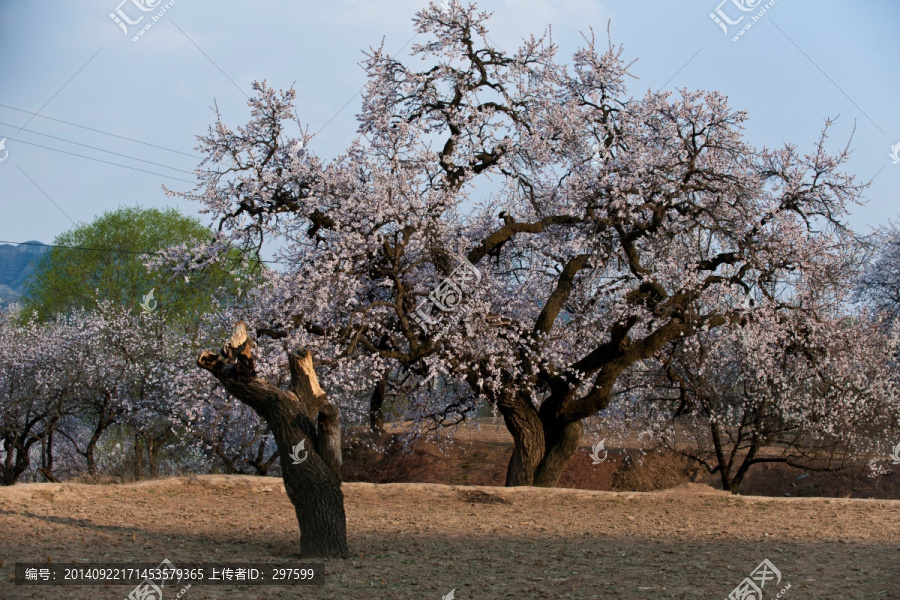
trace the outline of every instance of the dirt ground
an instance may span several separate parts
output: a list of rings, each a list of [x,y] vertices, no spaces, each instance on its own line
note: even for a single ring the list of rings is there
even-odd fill
[[[183,600],[281,598],[340,599],[440,599],[454,589],[456,600],[512,598],[634,599],[725,598],[765,558],[783,573],[780,587],[766,586],[766,600],[790,583],[785,600],[900,600],[900,500],[735,497],[703,485],[688,485],[661,492],[621,493],[565,489],[466,487],[452,485],[344,483],[350,559],[326,561],[322,585],[315,587],[194,586],[183,595]],[[161,562],[165,557],[174,562],[300,562],[297,523],[279,478],[215,475],[159,480],[126,485],[24,484],[0,489],[0,598],[122,600],[134,586],[28,587],[11,582],[15,562]]]

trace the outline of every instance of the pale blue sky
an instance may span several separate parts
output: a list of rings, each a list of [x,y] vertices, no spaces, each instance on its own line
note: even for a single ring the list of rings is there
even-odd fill
[[[0,1],[0,104],[192,154],[196,134],[204,132],[213,119],[210,108],[216,101],[231,126],[247,121],[245,95],[256,78],[281,88],[296,83],[299,114],[314,132],[326,125],[309,146],[323,157],[337,154],[354,136],[359,96],[338,112],[364,83],[360,51],[385,39],[385,48],[394,53],[414,35],[409,17],[425,4],[421,1],[334,0],[329,3],[294,1],[179,0],[135,43],[130,39],[147,18],[126,36],[109,16],[121,0]],[[566,60],[581,40],[579,32],[592,26],[602,39],[611,18],[613,42],[624,44],[626,59],[637,59],[629,92],[638,97],[649,88],[717,89],[729,97],[731,105],[750,112],[746,138],[757,146],[794,142],[803,150],[811,148],[826,117],[840,117],[831,139],[835,151],[844,144],[856,124],[851,171],[864,180],[875,177],[867,206],[854,209],[852,223],[863,232],[897,216],[900,166],[892,164],[888,153],[900,140],[900,1],[778,0],[736,44],[709,18],[720,0],[614,0],[488,0],[478,6],[494,12],[491,39],[510,50],[520,38],[550,26]],[[199,206],[164,196],[160,185],[186,190],[191,184],[25,144],[28,142],[192,181],[192,175],[79,146],[48,135],[192,172],[198,159],[67,125],[0,106],[0,139],[6,138],[7,156],[0,166],[0,241],[51,240],[75,221],[88,221],[101,212],[121,205],[172,206],[196,215]],[[743,13],[728,0],[720,9],[733,20]],[[128,0],[121,9],[133,19],[142,14]]]

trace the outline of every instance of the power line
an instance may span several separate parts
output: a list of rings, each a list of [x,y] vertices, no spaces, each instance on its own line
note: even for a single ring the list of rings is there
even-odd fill
[[[216,63],[212,59],[198,44],[191,38],[170,18],[169,21],[178,28],[181,33],[215,66],[249,101],[250,97],[244,92],[224,70]]]
[[[769,19],[784,36],[834,85],[834,86],[883,134],[885,134],[885,132],[841,87],[788,35],[780,26],[778,26],[776,21],[770,17]]]
[[[28,111],[8,105],[0,103],[0,107],[28,114],[72,126],[113,137],[171,152],[194,158],[201,158],[197,155],[176,150],[150,143],[89,127],[67,121]]]
[[[91,149],[153,165],[177,171],[188,174],[192,174],[192,172],[139,158],[127,155],[97,147],[77,142],[63,138],[31,130],[22,128],[19,130],[37,135],[51,138]],[[0,122],[0,125],[14,127],[16,126],[6,123]]]
[[[36,242],[20,242],[0,240],[0,243],[6,244],[32,246],[53,248],[111,253],[125,254],[152,255],[157,251],[137,251],[120,249],[102,248],[93,248],[77,246],[67,246],[51,244],[47,244]],[[278,261],[270,261],[259,259],[249,259],[253,262],[272,264],[283,264]]]
[[[57,205],[49,195],[41,188],[17,165],[18,170],[45,196],[59,211],[75,225],[75,221]]]
[[[660,90],[664,88],[685,68],[686,68],[689,63],[694,60],[699,53],[705,48],[701,47],[694,55],[683,64],[681,68],[677,71],[659,88]]]
[[[188,183],[195,184],[195,181],[186,180],[168,175],[145,170],[104,160],[67,151],[17,139],[11,137],[6,139],[29,145],[38,147],[54,151],[95,161],[141,172],[155,175]]]
[[[51,98],[30,118],[26,122],[19,130],[20,131],[33,120],[33,118],[39,114],[67,85],[103,50],[102,46],[68,81],[51,96]]]
[[[320,133],[333,119],[337,117],[356,96],[360,94],[367,84],[360,87],[336,113],[321,127],[310,137],[314,137]],[[399,54],[414,38],[418,36],[417,32],[397,51],[393,54]]]

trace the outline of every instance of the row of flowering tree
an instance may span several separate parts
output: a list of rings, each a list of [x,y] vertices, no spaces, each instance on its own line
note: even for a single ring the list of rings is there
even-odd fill
[[[845,224],[848,208],[860,200],[864,187],[842,171],[849,149],[828,150],[826,129],[806,153],[791,145],[773,149],[752,147],[741,135],[747,116],[715,92],[652,92],[630,97],[624,84],[630,73],[618,47],[599,47],[591,35],[566,66],[549,36],[526,39],[511,53],[494,46],[487,34],[488,14],[453,2],[447,10],[432,4],[413,18],[417,31],[429,39],[413,46],[408,64],[376,47],[364,59],[368,80],[359,117],[359,137],[334,159],[319,158],[292,105],[296,94],[255,82],[249,123],[232,129],[220,115],[201,141],[200,186],[180,196],[199,202],[215,221],[221,236],[213,243],[166,255],[180,276],[214,261],[233,245],[250,249],[275,242],[282,269],[266,276],[239,326],[221,351],[203,353],[198,362],[275,430],[282,464],[301,527],[305,554],[347,555],[343,527],[321,528],[344,521],[339,473],[333,469],[336,438],[328,433],[338,410],[354,409],[367,397],[376,423],[387,384],[401,381],[409,388],[407,414],[418,422],[458,422],[483,401],[500,412],[514,440],[506,485],[554,486],[582,440],[584,419],[605,411],[633,370],[674,353],[690,373],[693,352],[707,344],[734,345],[745,323],[761,336],[740,374],[756,373],[746,385],[778,403],[791,384],[803,387],[801,403],[851,402],[867,393],[864,385],[844,398],[834,389],[781,377],[791,354],[766,356],[766,335],[793,340],[809,372],[835,368],[833,354],[819,350],[829,328],[839,333],[848,323],[833,317],[835,297],[812,303],[783,302],[783,294],[820,278],[845,274],[858,241]],[[309,462],[289,464],[290,447],[301,442],[312,450]]]
[[[272,437],[257,417],[196,372],[192,360],[207,331],[220,325],[210,313],[221,316],[223,307],[237,304],[247,265],[233,256],[188,278],[165,281],[166,275],[145,266],[146,254],[168,247],[182,248],[214,236],[207,226],[172,209],[163,210],[128,207],[105,213],[58,236],[27,282],[22,307],[5,312],[0,322],[3,344],[0,372],[8,383],[7,393],[0,397],[0,415],[4,422],[4,481],[12,482],[34,465],[28,475],[55,478],[54,469],[63,476],[114,471],[139,477],[184,467],[194,458],[201,469],[214,464],[227,472],[269,472],[274,457]],[[102,449],[119,443],[118,458]]]
[[[839,309],[852,287],[845,277],[840,277],[839,286],[823,285],[824,277],[803,285],[802,293],[784,291],[780,299],[781,308],[751,313],[743,321],[670,344],[665,351],[628,375],[629,387],[624,385],[614,403],[624,427],[642,432],[649,447],[659,446],[686,457],[720,479],[723,489],[736,493],[752,467],[763,463],[781,463],[808,471],[832,471],[871,463],[876,474],[885,463],[891,442],[900,430],[900,383],[895,356],[898,348],[897,331],[890,321],[863,310],[851,312]],[[810,295],[810,287],[819,289]]]
[[[209,470],[217,465],[226,472],[268,473],[274,462],[274,443],[263,422],[212,384],[193,367],[199,341],[195,333],[187,335],[182,327],[167,326],[165,316],[135,314],[134,310],[103,301],[92,311],[77,311],[45,321],[23,315],[16,307],[0,313],[0,481],[8,486],[30,471],[52,481],[60,476],[98,475],[101,463],[133,464],[135,478],[160,475],[161,459],[168,454],[168,473],[179,467]],[[128,435],[131,459],[109,449],[104,443],[114,431],[116,440]],[[178,453],[197,458],[193,466],[178,457]],[[202,330],[220,331],[214,324],[204,324]]]
[[[149,408],[140,401],[147,395],[134,375],[136,368],[124,351],[117,351],[117,347],[134,351],[134,356],[139,356],[142,349],[129,344],[125,337],[133,334],[130,327],[122,327],[120,321],[81,311],[40,323],[36,317],[26,319],[15,307],[1,314],[0,379],[4,393],[0,398],[0,415],[2,419],[3,459],[0,475],[4,484],[12,484],[31,466],[33,455],[40,461],[36,469],[48,480],[55,480],[54,461],[64,443],[84,459],[88,472],[96,472],[96,450],[105,432],[116,424],[128,422]]]

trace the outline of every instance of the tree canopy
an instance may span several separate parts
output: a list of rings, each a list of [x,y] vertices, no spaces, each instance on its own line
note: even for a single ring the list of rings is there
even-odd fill
[[[447,12],[433,5],[416,14],[414,24],[431,41],[413,46],[410,65],[375,47],[365,61],[368,78],[357,138],[342,155],[327,161],[313,154],[309,135],[289,136],[295,93],[256,83],[249,124],[233,129],[219,119],[199,141],[206,158],[200,187],[184,197],[200,201],[237,245],[256,247],[269,237],[280,241],[285,271],[272,276],[248,318],[260,335],[320,352],[324,379],[338,385],[359,382],[347,395],[375,392],[385,374],[405,374],[423,383],[446,376],[467,384],[454,395],[436,397],[425,384],[411,396],[410,417],[436,420],[463,417],[481,400],[497,408],[516,441],[507,476],[507,485],[554,485],[582,438],[582,420],[607,408],[623,374],[682,338],[741,321],[756,310],[806,309],[781,292],[843,269],[855,238],[844,222],[849,204],[860,202],[863,186],[841,170],[850,150],[828,151],[826,129],[806,154],[794,147],[754,148],[741,137],[747,114],[731,108],[721,93],[696,91],[627,93],[628,66],[619,47],[600,47],[591,35],[566,66],[549,36],[527,39],[512,53],[494,46],[487,33],[489,14],[453,3]],[[489,180],[502,184],[499,193],[485,194]],[[185,254],[186,263],[196,262],[196,251]],[[211,255],[227,246],[209,245]]]
[[[153,290],[153,301],[146,303],[167,318],[192,321],[212,307],[214,298],[237,293],[244,268],[237,255],[223,256],[222,262],[194,272],[191,278],[174,279],[145,265],[149,255],[170,247],[188,247],[211,240],[214,233],[196,219],[188,217],[173,209],[126,207],[104,213],[89,224],[76,226],[56,238],[51,249],[43,256],[27,283],[23,303],[23,316],[36,310],[42,320],[80,309],[96,310],[104,301],[140,312],[143,299]]]

